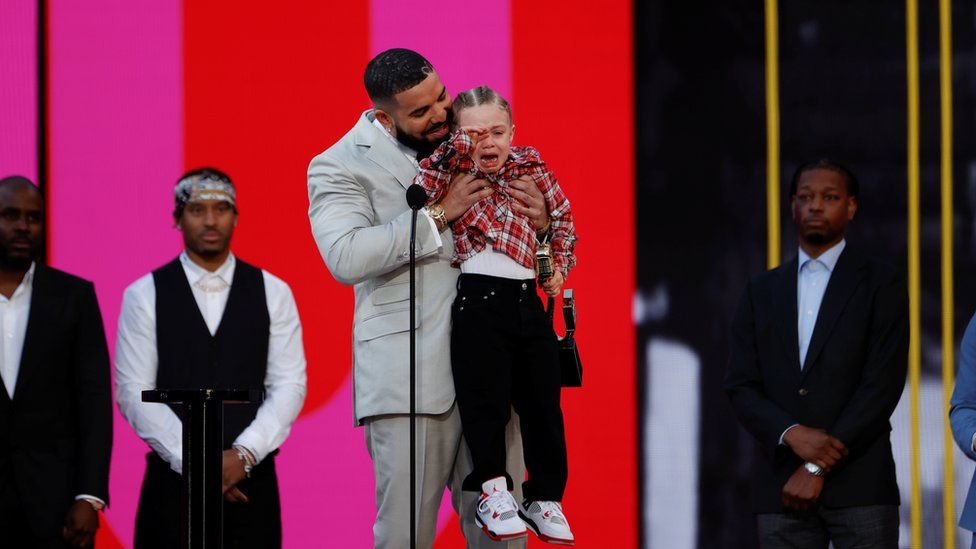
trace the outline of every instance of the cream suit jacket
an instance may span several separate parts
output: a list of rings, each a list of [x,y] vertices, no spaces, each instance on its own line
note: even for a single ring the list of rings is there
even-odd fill
[[[354,286],[355,308],[353,323],[353,376],[355,417],[358,424],[370,416],[409,413],[409,243],[411,214],[404,194],[418,171],[388,137],[372,124],[373,112],[368,110],[342,139],[312,160],[308,170],[309,216],[314,239],[331,274],[340,283]],[[421,217],[417,224],[417,413],[438,414],[448,411],[455,399],[450,360],[451,306],[456,293],[456,282],[459,272],[449,264],[454,251],[450,229],[440,233],[440,248],[430,223]]]

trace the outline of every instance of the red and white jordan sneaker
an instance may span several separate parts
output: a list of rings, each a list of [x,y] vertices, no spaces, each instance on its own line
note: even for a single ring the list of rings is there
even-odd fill
[[[518,516],[518,507],[514,498],[507,488],[506,478],[502,477],[497,477],[483,483],[482,490],[476,512],[476,523],[492,540],[500,541],[523,537],[527,535],[525,524]]]
[[[560,502],[550,501],[524,501],[518,512],[520,517],[528,528],[534,532],[542,541],[553,544],[572,546],[575,545],[575,539],[561,506]]]

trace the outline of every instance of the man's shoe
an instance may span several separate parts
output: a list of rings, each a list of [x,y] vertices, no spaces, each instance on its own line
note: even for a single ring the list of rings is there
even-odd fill
[[[514,498],[507,488],[506,478],[502,477],[497,477],[482,484],[482,491],[476,511],[476,523],[493,541],[500,541],[523,537],[527,535],[525,525],[518,515],[518,507]]]
[[[559,502],[551,501],[524,501],[518,513],[528,528],[534,532],[542,541],[553,544],[573,546],[576,541]]]

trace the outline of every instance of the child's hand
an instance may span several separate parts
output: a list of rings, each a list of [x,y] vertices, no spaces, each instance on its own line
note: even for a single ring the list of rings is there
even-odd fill
[[[549,297],[556,297],[560,292],[564,283],[564,278],[562,273],[560,270],[556,269],[553,275],[549,278],[543,281],[542,284],[544,291]]]
[[[488,136],[489,130],[487,127],[479,126],[464,126],[459,129],[469,136],[472,142],[472,148],[476,147],[481,140]]]

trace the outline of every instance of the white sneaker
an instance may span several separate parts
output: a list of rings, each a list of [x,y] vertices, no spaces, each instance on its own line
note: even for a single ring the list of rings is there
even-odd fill
[[[519,517],[517,504],[513,496],[507,489],[506,479],[502,477],[497,477],[483,483],[482,490],[476,512],[476,523],[493,541],[500,541],[527,536],[525,525]]]
[[[518,513],[528,528],[532,530],[542,541],[553,544],[573,546],[575,542],[573,534],[559,502],[551,501],[536,501],[532,502],[524,501]]]

